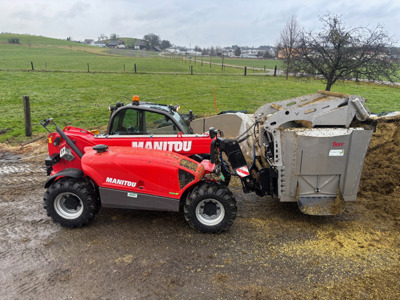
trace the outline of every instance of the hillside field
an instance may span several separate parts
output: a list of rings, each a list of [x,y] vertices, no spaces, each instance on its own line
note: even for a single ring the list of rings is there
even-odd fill
[[[136,67],[136,72],[141,74],[157,72],[166,73],[180,73],[187,74],[191,73],[191,67],[193,67],[193,73],[206,73],[227,74],[232,73],[243,74],[242,70],[228,67],[221,71],[221,66],[198,63],[192,64],[188,61],[184,60],[176,60],[166,59],[162,57],[156,52],[102,48],[66,41],[34,36],[18,35],[0,34],[0,70],[5,71],[21,71],[32,70],[32,64],[35,71],[95,72],[134,72]],[[8,40],[14,37],[19,38],[19,44],[9,44]]]

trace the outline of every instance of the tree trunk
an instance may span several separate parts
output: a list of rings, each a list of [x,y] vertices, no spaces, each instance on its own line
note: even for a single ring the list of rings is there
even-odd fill
[[[332,82],[328,81],[326,86],[325,91],[330,91],[332,86]]]

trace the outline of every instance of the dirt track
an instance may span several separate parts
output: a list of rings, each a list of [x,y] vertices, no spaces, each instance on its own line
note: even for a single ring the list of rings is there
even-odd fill
[[[348,203],[345,213],[334,217],[312,217],[301,214],[295,204],[283,204],[268,198],[260,198],[252,194],[244,195],[238,188],[234,188],[238,204],[238,217],[228,233],[217,235],[200,234],[188,228],[181,214],[173,213],[102,209],[92,224],[86,228],[70,230],[59,227],[46,216],[42,203],[43,185],[46,178],[42,165],[46,155],[41,154],[43,148],[38,143],[18,150],[0,146],[0,263],[0,299],[153,299],[157,298],[204,299],[326,298],[400,299],[400,127],[398,122],[380,123],[367,156],[357,203]]]

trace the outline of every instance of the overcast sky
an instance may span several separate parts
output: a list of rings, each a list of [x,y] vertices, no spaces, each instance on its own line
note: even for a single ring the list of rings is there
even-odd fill
[[[0,0],[0,32],[24,33],[64,39],[70,36],[75,40],[82,40],[86,38],[96,39],[102,34],[108,35],[115,33],[122,37],[142,38],[146,33],[154,33],[174,44],[188,47],[197,45],[201,47],[238,45],[245,46],[274,45],[279,38],[279,32],[293,14],[305,29],[320,29],[319,17],[328,11],[341,15],[344,22],[348,27],[365,26],[374,27],[380,23],[400,45],[400,0],[253,0],[242,1],[230,0],[147,0],[143,1],[133,0]]]

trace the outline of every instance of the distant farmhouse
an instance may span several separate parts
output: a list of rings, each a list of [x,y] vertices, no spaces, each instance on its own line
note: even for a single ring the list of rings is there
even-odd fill
[[[149,45],[146,41],[142,40],[137,40],[134,45],[134,49],[137,50],[149,49],[150,48],[150,50],[158,52],[160,52],[163,50],[160,47],[156,46],[150,47]]]
[[[91,45],[98,47],[106,47],[106,43],[103,41],[97,41],[95,42]]]
[[[147,45],[147,43],[145,41],[141,40],[137,40],[134,45],[134,49],[137,50],[139,50],[146,49]]]
[[[119,40],[112,40],[107,42],[106,41],[106,46],[110,48],[112,48],[125,49],[126,47],[124,42]]]

